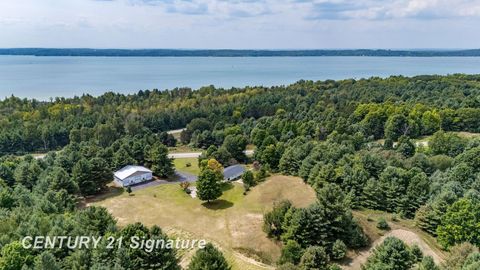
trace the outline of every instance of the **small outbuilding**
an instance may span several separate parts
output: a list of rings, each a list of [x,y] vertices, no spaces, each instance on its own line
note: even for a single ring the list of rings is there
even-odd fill
[[[234,165],[224,168],[224,172],[223,173],[225,182],[226,181],[232,181],[240,178],[245,171],[245,168],[241,165]]]
[[[153,172],[147,168],[141,166],[137,166],[129,165],[119,170],[114,173],[114,181],[118,184],[124,187],[129,186],[143,182],[148,181],[153,179]]]

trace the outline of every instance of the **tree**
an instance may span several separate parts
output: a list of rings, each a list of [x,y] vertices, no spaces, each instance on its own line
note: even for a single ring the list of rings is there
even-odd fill
[[[148,151],[146,157],[147,163],[155,174],[162,177],[171,177],[174,173],[173,161],[168,156],[168,148],[164,145],[160,143],[155,143]]]
[[[404,242],[397,238],[393,237],[387,237],[382,244],[376,247],[372,255],[368,258],[367,262],[363,267],[363,269],[368,270],[378,269],[389,270],[410,270],[414,262],[411,254],[408,247]]]
[[[427,135],[432,134],[440,129],[441,123],[441,119],[440,114],[436,111],[427,111],[423,113],[421,121],[422,131],[422,135]]]
[[[272,211],[265,213],[264,217],[264,221],[263,230],[267,233],[268,237],[272,237],[279,240],[284,231],[284,224],[285,216],[289,210],[293,207],[291,202],[287,200],[284,200],[274,204]]]
[[[465,263],[467,259],[470,255],[478,252],[478,248],[473,245],[469,243],[465,242],[466,243],[459,244],[454,246],[450,248],[450,250],[449,254],[442,265],[442,269],[447,270],[455,270],[462,269],[462,267]]]
[[[441,131],[434,133],[431,137],[429,141],[429,151],[434,155],[446,155],[452,157],[454,157],[463,152],[463,151],[466,146],[466,140],[454,133]]]
[[[403,156],[408,157],[412,157],[415,153],[416,150],[415,145],[407,136],[401,136],[398,141],[398,143],[396,147],[396,151],[402,154]]]
[[[113,167],[116,169],[120,169],[128,165],[132,165],[137,164],[137,161],[132,158],[128,152],[124,147],[121,147],[119,150],[114,153],[113,158]]]
[[[422,260],[418,267],[418,270],[440,270],[440,269],[435,263],[432,257],[430,256],[424,256]]]
[[[423,258],[423,253],[419,246],[416,244],[415,244],[411,247],[410,251],[413,257],[415,262],[421,262]]]
[[[18,241],[14,241],[2,247],[0,255],[0,269],[5,270],[15,270],[22,269],[23,265],[31,265],[33,258],[29,253],[31,252],[27,249],[23,248],[22,244]]]
[[[201,172],[198,178],[197,185],[197,194],[199,199],[205,201],[209,202],[218,198],[222,195],[221,180],[216,172],[209,168],[204,168]]]
[[[57,190],[63,189],[67,191],[68,193],[73,194],[77,192],[78,190],[78,186],[77,184],[63,168],[59,167],[52,167],[47,173],[47,175],[41,180],[39,180],[43,183],[47,183],[46,184],[50,189]]]
[[[393,141],[397,141],[397,139],[404,135],[407,135],[409,130],[408,121],[406,117],[404,115],[400,114],[396,114],[388,118],[388,119],[385,125],[385,138]]]
[[[376,227],[381,230],[389,230],[390,228],[390,227],[386,220],[382,216],[382,219],[381,217],[377,223]]]
[[[226,148],[226,149],[232,156],[234,158],[239,161],[243,161],[247,158],[246,157],[243,151],[244,151],[248,143],[247,138],[243,135],[229,135],[225,137],[225,139],[222,146]]]
[[[190,270],[229,270],[232,268],[228,264],[222,253],[209,242],[205,247],[205,248],[197,250],[190,263],[187,269]]]
[[[359,247],[366,244],[365,235],[353,218],[344,194],[338,186],[334,184],[326,184],[325,187],[319,190],[317,196],[318,202],[306,208],[299,209],[294,212],[284,234],[282,236],[282,240],[294,240],[304,247],[315,245],[325,247],[329,249],[337,239],[342,240],[348,247]]]
[[[32,160],[33,161],[24,161],[20,163],[17,167],[14,172],[14,178],[16,183],[21,184],[30,189],[36,184],[38,177],[39,173],[40,175],[41,169],[39,165],[38,165],[36,161]]]
[[[248,170],[244,172],[242,176],[242,180],[245,186],[249,188],[250,187],[255,186],[256,183],[254,177],[253,173],[250,171]]]
[[[344,242],[340,240],[336,240],[333,245],[332,248],[332,258],[336,260],[338,260],[342,259],[346,256],[347,248],[347,247]]]
[[[39,270],[59,270],[61,269],[57,262],[56,263],[56,259],[49,251],[45,251],[36,257],[34,261],[34,269]]]
[[[300,263],[300,268],[303,270],[328,270],[329,257],[327,253],[326,252],[325,248],[317,246],[309,246],[305,251],[301,258]]]
[[[447,248],[461,242],[469,242],[475,245],[480,245],[480,232],[478,229],[480,226],[480,205],[478,201],[464,198],[459,200],[449,207],[445,215],[442,219],[442,224],[437,228],[438,240],[445,248]]]
[[[97,191],[97,186],[96,186],[94,181],[91,177],[91,166],[89,161],[83,158],[80,160],[74,165],[72,173],[73,178],[76,183],[77,183],[81,193],[84,195],[91,195],[96,193]]]
[[[86,159],[82,158],[74,165],[72,173],[72,177],[79,187],[80,191],[83,195],[92,195],[97,193],[105,187],[108,183],[112,181],[113,175],[109,168],[108,164],[104,160],[100,158],[94,158],[90,161]]]
[[[279,260],[279,264],[284,264],[288,263],[297,264],[299,263],[303,254],[303,250],[302,248],[296,241],[292,240],[288,240],[286,244],[282,247],[281,255]]]

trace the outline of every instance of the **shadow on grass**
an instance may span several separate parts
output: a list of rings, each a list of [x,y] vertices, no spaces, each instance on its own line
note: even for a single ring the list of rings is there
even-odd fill
[[[234,188],[234,185],[230,182],[225,182],[221,184],[222,193],[223,192],[230,190]]]
[[[221,199],[219,200],[212,201],[210,202],[206,202],[202,203],[203,206],[211,210],[221,210],[229,208],[233,206],[234,205],[232,202]]]
[[[91,203],[101,201],[110,198],[122,195],[125,191],[125,189],[120,187],[112,186],[108,186],[107,188],[97,195],[89,196],[86,199],[86,203]]]

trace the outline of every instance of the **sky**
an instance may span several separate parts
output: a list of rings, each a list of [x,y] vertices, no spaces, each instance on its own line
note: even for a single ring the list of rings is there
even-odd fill
[[[480,48],[480,0],[200,0],[0,0],[0,48],[25,47],[76,48],[171,48],[194,49],[314,49],[380,48],[399,49],[448,48]]]

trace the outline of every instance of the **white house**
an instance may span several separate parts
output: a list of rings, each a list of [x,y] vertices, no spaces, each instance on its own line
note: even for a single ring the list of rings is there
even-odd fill
[[[152,180],[153,176],[152,171],[142,166],[135,166],[129,165],[114,173],[115,182],[122,186],[128,186],[132,185],[146,181]]]

